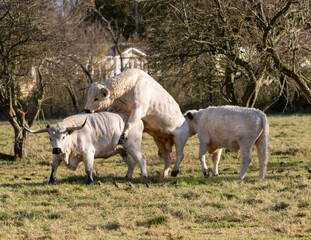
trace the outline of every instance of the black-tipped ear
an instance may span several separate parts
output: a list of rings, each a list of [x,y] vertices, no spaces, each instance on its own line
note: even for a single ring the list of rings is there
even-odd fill
[[[46,124],[46,128],[50,128],[50,127],[49,123],[47,126]]]
[[[102,88],[102,90],[101,90],[104,97],[105,98],[107,98],[109,96],[109,92],[106,88]]]
[[[186,116],[191,120],[194,118],[192,113],[188,112]]]

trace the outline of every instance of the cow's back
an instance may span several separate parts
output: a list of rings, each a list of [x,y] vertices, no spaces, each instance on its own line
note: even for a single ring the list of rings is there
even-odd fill
[[[145,121],[154,128],[162,128],[162,132],[165,125],[165,127],[168,132],[180,127],[183,124],[185,120],[178,104],[175,100],[160,84],[153,80],[150,84],[152,87],[153,91],[150,98],[149,107],[148,111],[146,115],[143,119]]]
[[[199,129],[203,134],[207,135],[211,138],[212,142],[216,147],[222,145],[226,148],[237,150],[239,141],[249,141],[252,145],[258,137],[262,131],[264,124],[264,118],[266,118],[265,114],[259,110],[234,106],[224,106],[220,107],[210,107],[206,109],[200,111]]]
[[[87,123],[81,130],[75,131],[72,135],[73,140],[74,144],[81,148],[81,151],[85,151],[90,147],[94,148],[95,152],[95,157],[103,157],[112,153],[117,145],[119,138],[124,128],[127,118],[125,115],[116,113],[108,112],[97,112],[99,113],[87,114],[83,113],[71,116],[63,120],[62,124],[65,126],[77,126],[82,124],[87,117]]]
[[[168,133],[180,127],[185,121],[179,106],[172,96],[156,81],[153,78],[143,71],[138,69],[127,70],[126,74],[127,78],[121,79],[128,82],[124,86],[127,86],[126,90],[122,96],[114,102],[111,109],[121,112],[129,116],[129,115],[134,108],[144,105],[147,107],[146,115],[142,118],[147,124],[149,128],[155,131],[167,132]],[[129,89],[128,85],[129,83],[133,85]],[[120,81],[120,77],[116,80]]]

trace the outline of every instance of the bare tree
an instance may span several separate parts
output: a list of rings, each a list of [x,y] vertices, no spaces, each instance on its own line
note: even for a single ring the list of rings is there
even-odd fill
[[[57,50],[46,62],[46,72],[43,74],[49,78],[49,95],[54,98],[50,100],[52,104],[61,104],[65,100],[56,95],[57,92],[63,92],[66,97],[70,99],[75,113],[82,111],[80,102],[85,102],[84,95],[80,95],[79,89],[88,84],[93,82],[93,78],[97,80],[103,78],[104,72],[101,63],[102,59],[106,56],[107,51],[107,47],[105,39],[105,32],[101,25],[95,22],[86,21],[87,15],[88,5],[78,5],[73,4],[64,6],[54,11],[57,13],[53,24],[57,30],[54,35]],[[66,112],[73,112],[67,107]]]
[[[26,133],[23,129],[23,125],[30,126],[34,123],[39,113],[44,96],[44,83],[38,67],[38,77],[34,84],[34,89],[26,95],[28,97],[23,97],[20,87],[22,77],[27,75],[31,67],[35,66],[39,66],[42,58],[42,52],[47,48],[47,44],[50,36],[50,30],[47,23],[50,15],[50,7],[53,2],[47,1],[17,1],[14,0],[1,3],[0,8],[0,83],[0,107],[5,116],[12,126],[15,134],[14,149],[14,158],[22,157],[24,144],[26,140]],[[28,112],[30,104],[35,106],[35,111],[31,114]]]
[[[286,76],[287,80],[295,82],[299,90],[303,92],[307,100],[310,101],[309,80],[302,77],[299,73],[304,56],[309,55],[309,52],[302,49],[309,44],[309,30],[306,23],[310,18],[310,13],[307,7],[308,1],[295,1],[289,0],[285,1],[257,1],[249,0],[245,1],[235,0],[191,1],[170,1],[162,0],[157,3],[157,9],[163,9],[149,22],[150,26],[148,36],[151,58],[154,68],[162,80],[169,79],[164,83],[171,84],[173,75],[176,80],[173,84],[180,87],[180,93],[187,94],[195,94],[188,97],[199,99],[204,95],[208,97],[207,101],[211,104],[216,104],[215,99],[223,103],[237,104],[250,107],[255,106],[262,89],[269,89],[265,86],[272,85],[278,86],[280,92],[284,89],[280,83],[281,75]]]
[[[301,70],[301,64],[303,60],[302,56],[310,55],[310,51],[304,48],[310,45],[311,39],[307,36],[310,36],[310,28],[308,28],[306,24],[310,19],[309,1],[298,1],[288,0],[280,9],[278,12],[269,19],[262,10],[262,4],[258,2],[258,10],[256,16],[258,23],[262,25],[263,33],[263,45],[261,49],[267,53],[273,59],[275,68],[287,77],[294,81],[297,86],[303,93],[308,102],[311,103],[311,90],[308,84],[310,84],[310,79],[304,79],[299,73]],[[284,47],[287,49],[284,51]]]

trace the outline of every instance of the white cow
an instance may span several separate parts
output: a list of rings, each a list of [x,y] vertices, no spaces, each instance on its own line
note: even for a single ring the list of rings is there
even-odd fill
[[[213,172],[216,176],[218,173],[218,164],[223,147],[229,149],[236,151],[240,150],[242,162],[239,174],[239,179],[243,179],[245,175],[251,160],[251,151],[254,144],[255,144],[257,149],[260,167],[259,178],[265,178],[268,160],[268,148],[269,126],[268,120],[265,114],[261,110],[232,106],[222,106],[220,107],[210,107],[199,111],[195,110],[187,111],[184,115],[188,122],[190,137],[197,133],[199,140],[199,158],[204,175],[207,175],[207,168],[205,160],[206,151],[212,154],[212,158],[214,165]]]
[[[82,161],[85,166],[85,171],[88,176],[88,184],[93,183],[92,171],[93,171],[94,158],[107,158],[119,153],[128,166],[128,170],[126,177],[131,179],[135,165],[135,160],[138,162],[141,169],[141,175],[147,179],[146,162],[145,157],[141,150],[141,143],[143,127],[142,121],[138,121],[136,125],[129,131],[128,141],[124,144],[124,148],[117,148],[118,142],[124,128],[127,118],[125,115],[108,112],[100,112],[92,114],[80,114],[71,116],[66,118],[55,126],[35,131],[26,128],[27,131],[34,133],[48,132],[50,137],[53,156],[52,171],[49,182],[53,184],[56,180],[56,170],[62,161],[70,170],[75,170]]]
[[[130,69],[120,74],[101,83],[93,83],[88,92],[88,99],[85,108],[85,112],[95,112],[105,110],[124,113],[129,117],[120,140],[121,145],[125,140],[130,130],[142,119],[144,123],[144,131],[151,135],[154,139],[159,150],[158,155],[164,159],[165,165],[163,175],[165,178],[167,176],[171,162],[170,154],[172,151],[172,146],[176,143],[176,150],[177,160],[172,172],[172,176],[177,176],[179,170],[179,166],[184,156],[183,151],[186,142],[188,138],[188,125],[177,103],[169,93],[156,81],[146,73],[138,69]]]

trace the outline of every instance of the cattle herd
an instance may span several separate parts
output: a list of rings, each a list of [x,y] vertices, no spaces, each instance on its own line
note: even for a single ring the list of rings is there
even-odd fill
[[[26,128],[30,133],[37,133],[48,132],[51,141],[53,157],[52,170],[49,182],[56,183],[56,171],[61,162],[74,171],[82,161],[84,163],[89,185],[93,182],[92,172],[93,170],[94,158],[107,158],[119,153],[128,166],[126,177],[131,179],[136,162],[140,165],[141,176],[147,180],[146,158],[141,149],[143,131],[152,136],[158,148],[158,156],[164,160],[163,177],[167,177],[171,163],[171,158],[170,154],[174,145],[176,150],[176,163],[170,175],[177,176],[180,165],[184,157],[183,150],[189,136],[198,135],[199,141],[199,158],[204,176],[208,174],[205,158],[207,152],[212,153],[213,169],[213,174],[218,176],[218,165],[221,153],[223,148],[241,152],[241,169],[239,173],[239,180],[244,178],[251,159],[251,151],[254,144],[257,149],[260,168],[259,177],[264,179],[267,170],[269,125],[266,115],[260,110],[235,106],[210,107],[202,110],[190,110],[183,115],[178,104],[168,92],[156,81],[146,73],[138,69],[129,69],[101,83],[94,83],[88,86],[88,98],[84,109],[85,113],[69,116],[55,126],[48,126],[44,129],[34,131]]]

